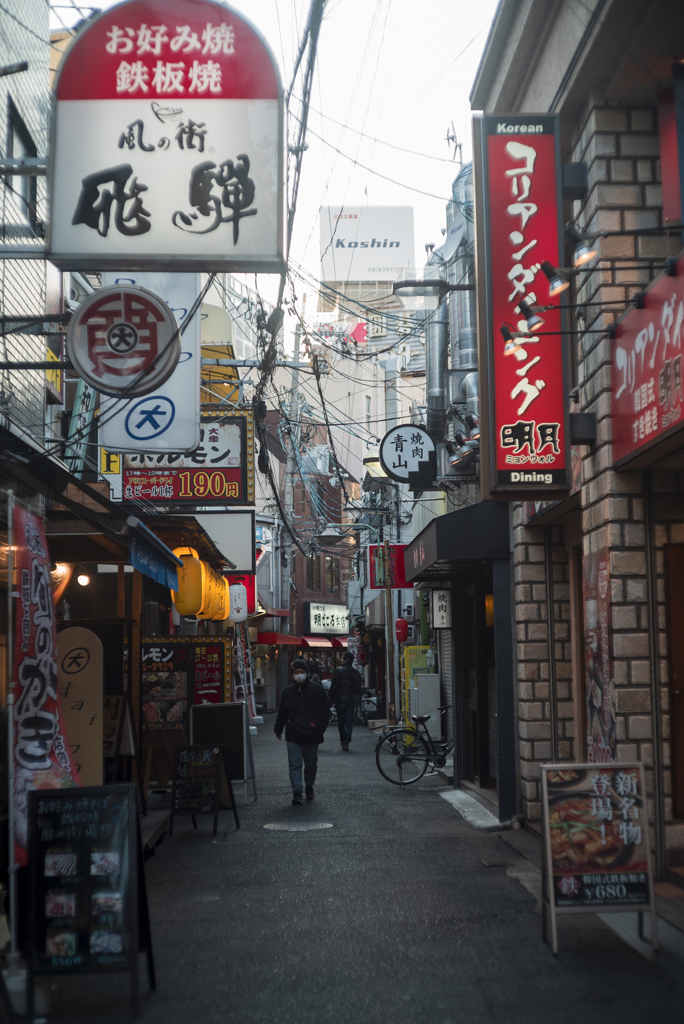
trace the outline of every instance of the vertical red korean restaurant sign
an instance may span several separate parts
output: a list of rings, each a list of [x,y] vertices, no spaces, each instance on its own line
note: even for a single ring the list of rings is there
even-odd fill
[[[284,174],[283,99],[278,70],[270,50],[254,28],[230,7],[212,0],[127,0],[86,22],[65,54],[55,85],[50,160],[49,259],[63,269],[209,271],[279,272],[284,266]]]
[[[684,336],[684,256],[671,265],[670,273],[662,273],[643,295],[641,308],[633,308],[616,324],[611,353],[611,386],[613,449],[614,463],[641,468],[648,466],[653,459],[667,455],[667,442],[673,434],[680,434],[683,426],[684,386],[682,360],[682,344]]]
[[[560,157],[557,115],[487,116],[475,118],[476,194],[478,233],[478,294],[480,329],[482,392],[482,485],[486,496],[497,498],[546,498],[569,487],[567,394],[561,312],[558,299],[549,296],[549,281],[541,266],[547,260],[554,268],[563,263],[560,222]],[[519,307],[520,301],[554,307],[543,315],[545,321],[540,332],[530,333]],[[524,337],[505,340],[500,329],[505,326]]]
[[[390,564],[389,568],[391,587],[395,589],[409,589],[414,587],[413,583],[406,581],[404,553],[407,545],[397,544],[389,545]],[[369,545],[369,589],[384,589],[386,585],[384,558],[384,545]]]
[[[15,856],[17,864],[26,865],[28,791],[80,785],[61,717],[57,684],[56,639],[48,547],[41,519],[16,506],[13,515],[15,576],[14,637],[12,690],[14,698],[14,758]]]

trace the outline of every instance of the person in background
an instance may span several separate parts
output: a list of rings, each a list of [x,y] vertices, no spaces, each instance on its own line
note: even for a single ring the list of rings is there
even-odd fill
[[[292,805],[301,805],[304,801],[304,785],[307,800],[314,800],[314,785],[317,769],[318,747],[324,740],[323,735],[329,720],[329,707],[327,694],[321,683],[312,681],[307,663],[304,659],[298,658],[292,664],[293,683],[283,690],[274,730],[277,739],[281,741],[284,728],[288,753],[289,773],[293,794]],[[304,779],[302,779],[302,765],[304,765]]]
[[[308,663],[309,673],[310,677],[313,682],[321,682],[321,674],[320,665],[315,661],[311,661]]]
[[[348,751],[352,736],[354,705],[360,697],[363,687],[363,681],[359,672],[353,667],[354,655],[346,651],[343,657],[344,665],[333,673],[329,695],[330,703],[335,705],[341,744],[343,751]]]

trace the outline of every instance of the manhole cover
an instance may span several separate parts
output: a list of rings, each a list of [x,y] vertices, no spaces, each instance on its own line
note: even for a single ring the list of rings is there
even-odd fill
[[[318,823],[300,824],[276,823],[265,824],[263,827],[267,829],[274,830],[292,831],[295,832],[313,830],[325,829],[333,827],[333,823],[317,822]]]

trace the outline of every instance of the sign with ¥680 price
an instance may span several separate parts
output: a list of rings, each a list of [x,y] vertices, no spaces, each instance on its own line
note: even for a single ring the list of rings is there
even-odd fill
[[[550,919],[553,953],[557,952],[556,915],[560,913],[602,911],[651,911],[653,945],[657,949],[657,932],[651,861],[648,807],[642,764],[611,764],[558,764],[541,766],[543,842],[543,931],[546,939],[547,915]]]
[[[223,415],[220,422],[202,422],[200,445],[191,453],[129,453],[124,455],[123,472],[123,500],[143,498],[154,504],[244,505],[253,504],[254,482],[253,430],[250,410]]]

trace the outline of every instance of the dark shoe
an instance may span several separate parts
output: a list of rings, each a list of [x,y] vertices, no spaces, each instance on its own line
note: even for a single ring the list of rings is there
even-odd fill
[[[301,790],[298,790],[293,792],[292,805],[301,805],[305,802]]]
[[[312,786],[306,786],[306,799],[309,800],[314,800],[314,790]]]
[[[343,751],[348,751],[349,749],[349,744],[348,742],[344,742],[343,741],[342,746]]]

